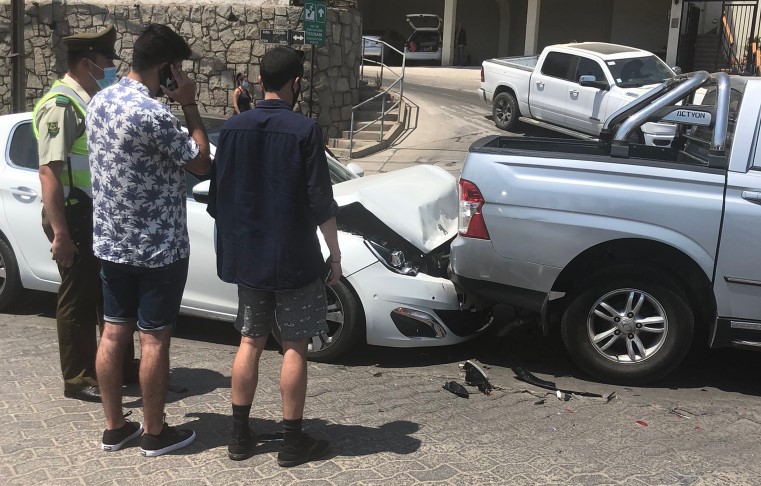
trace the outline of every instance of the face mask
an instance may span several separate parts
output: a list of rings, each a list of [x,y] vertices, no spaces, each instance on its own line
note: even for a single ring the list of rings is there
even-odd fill
[[[112,67],[102,68],[96,64],[94,62],[90,61],[91,64],[102,71],[105,76],[101,79],[96,79],[90,74],[96,82],[101,90],[102,90],[112,85],[116,82],[117,78],[117,67]]]
[[[299,84],[297,89],[293,91],[292,109],[296,107],[295,106],[298,100],[301,90],[300,84]]]
[[[244,81],[242,84],[242,86],[244,89],[248,89],[250,88],[250,84],[249,81]]]

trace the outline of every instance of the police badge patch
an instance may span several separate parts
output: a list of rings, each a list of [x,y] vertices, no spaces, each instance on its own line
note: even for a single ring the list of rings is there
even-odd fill
[[[58,122],[50,122],[46,125],[48,125],[48,133],[52,135],[56,135],[59,131],[59,129]]]

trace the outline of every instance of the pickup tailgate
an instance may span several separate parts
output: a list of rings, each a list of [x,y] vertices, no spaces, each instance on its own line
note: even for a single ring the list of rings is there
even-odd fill
[[[530,263],[541,268],[561,269],[584,250],[606,241],[627,238],[645,238],[663,242],[683,250],[697,262],[710,278],[712,274],[721,218],[725,176],[720,170],[666,163],[617,159],[594,153],[595,144],[589,143],[589,154],[540,152],[539,148],[554,141],[535,141],[534,149],[507,149],[498,154],[471,152],[465,162],[462,177],[476,184],[485,199],[483,211],[495,257]],[[552,283],[549,279],[532,290],[550,291]],[[525,146],[533,143],[529,138],[516,143]],[[574,147],[584,147],[583,142],[574,142]]]

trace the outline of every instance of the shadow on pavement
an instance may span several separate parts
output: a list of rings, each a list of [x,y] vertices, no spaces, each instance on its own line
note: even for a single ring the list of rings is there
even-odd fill
[[[304,430],[317,439],[323,438],[329,440],[332,449],[326,459],[341,456],[355,457],[387,452],[398,454],[412,454],[420,448],[422,441],[410,436],[419,430],[419,424],[408,421],[393,421],[377,427],[335,424],[321,419],[304,419]],[[184,424],[196,431],[198,439],[190,453],[199,452],[199,445],[202,450],[227,446],[232,425],[231,415],[199,412],[186,414],[187,418],[198,419]],[[260,440],[269,439],[258,444],[256,448],[256,454],[279,451],[281,442],[282,422],[252,417],[251,425]]]
[[[231,385],[231,378],[216,371],[200,368],[180,368],[171,368],[170,373],[169,389],[166,398],[166,403],[173,403],[194,396],[202,396],[219,389],[229,389]],[[135,384],[126,386],[124,390],[124,407],[142,407],[142,400],[139,385]]]

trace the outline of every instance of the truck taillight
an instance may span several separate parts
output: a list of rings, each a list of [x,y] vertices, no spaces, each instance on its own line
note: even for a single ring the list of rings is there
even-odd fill
[[[483,66],[481,66],[481,82],[484,83],[485,81],[484,70]]]
[[[459,234],[466,237],[489,240],[490,238],[481,210],[484,204],[484,199],[477,186],[471,182],[464,179],[460,179],[459,184],[460,188],[459,201]]]

